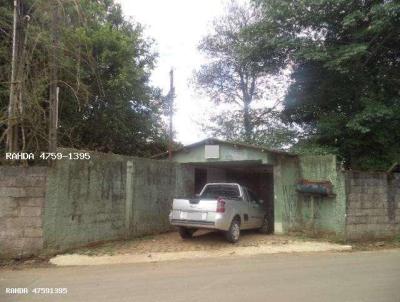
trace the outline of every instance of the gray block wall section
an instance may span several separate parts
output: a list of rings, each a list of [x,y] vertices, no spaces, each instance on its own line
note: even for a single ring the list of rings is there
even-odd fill
[[[91,153],[91,159],[87,161],[76,161],[64,160],[56,162],[56,166],[49,169],[46,201],[43,220],[44,246],[48,251],[58,251],[94,242],[122,238],[125,233],[125,224],[126,158],[118,156],[103,154]]]
[[[346,220],[346,238],[350,240],[373,239],[387,238],[400,236],[400,173],[392,174],[372,172],[356,172],[346,171],[346,191],[347,195]]]
[[[16,258],[27,257],[38,254],[42,250],[43,246],[42,213],[45,200],[45,190],[47,171],[47,167],[0,167],[0,257],[9,258]]]
[[[166,161],[161,161],[91,152],[91,161],[59,161],[52,168],[0,167],[0,258],[16,258],[62,251],[96,242],[121,239],[169,231],[168,215],[173,197],[193,194],[194,178],[193,170],[183,165]],[[77,150],[62,150],[65,152]]]
[[[44,246],[47,251],[62,250],[95,242],[120,239],[163,232],[170,230],[168,215],[172,200],[177,195],[186,195],[191,193],[194,175],[190,170],[179,164],[166,161],[162,161],[100,153],[91,153],[91,161],[59,161],[54,169],[50,169],[48,178],[46,204],[44,211]]]
[[[159,161],[144,159],[137,159],[133,161],[132,182],[132,210],[129,228],[129,236],[139,236],[149,234],[164,232],[171,229],[168,218],[168,215],[171,208],[172,198],[179,196],[188,196],[193,194],[194,178],[190,169],[176,163],[165,161]]]

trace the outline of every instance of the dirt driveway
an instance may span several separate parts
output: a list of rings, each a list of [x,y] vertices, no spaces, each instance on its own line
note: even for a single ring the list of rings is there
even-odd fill
[[[155,235],[146,236],[125,241],[114,241],[73,250],[74,253],[89,255],[108,255],[125,254],[127,253],[134,254],[169,252],[196,251],[218,250],[233,246],[232,244],[226,241],[224,237],[219,233],[202,230],[195,233],[192,239],[182,240],[177,232],[172,232]],[[287,244],[296,241],[293,237],[280,235],[267,235],[252,231],[242,231],[242,235],[239,242],[234,246],[241,247],[257,246],[267,244]]]
[[[74,253],[89,255],[104,255],[127,254],[161,253],[172,252],[218,250],[234,247],[256,247],[262,245],[283,245],[299,241],[292,237],[280,235],[269,235],[261,234],[255,231],[242,231],[242,235],[239,242],[234,245],[226,241],[222,235],[216,232],[201,230],[195,233],[192,239],[182,240],[177,232],[172,232],[151,236],[147,236],[126,241],[115,241],[86,248],[82,248],[74,251]]]
[[[237,244],[228,243],[221,234],[213,232],[203,231],[198,231],[191,240],[182,240],[177,232],[172,232],[125,241],[116,241],[90,247],[77,249],[67,254],[57,256],[51,259],[50,262],[57,265],[92,265],[116,263],[137,263],[186,259],[221,257],[294,252],[340,251],[346,251],[351,250],[351,246],[337,244],[312,240],[305,240],[294,237],[279,235],[267,235],[252,231],[247,231],[243,232],[240,240]]]

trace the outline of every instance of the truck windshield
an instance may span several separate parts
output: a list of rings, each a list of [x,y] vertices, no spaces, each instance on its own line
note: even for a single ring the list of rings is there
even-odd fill
[[[214,199],[219,197],[234,198],[238,198],[240,197],[240,193],[238,187],[235,185],[207,185],[200,197],[203,198],[210,198]]]

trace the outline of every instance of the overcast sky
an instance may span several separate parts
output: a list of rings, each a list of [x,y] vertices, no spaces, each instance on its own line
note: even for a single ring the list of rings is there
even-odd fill
[[[174,121],[176,133],[176,140],[186,144],[190,144],[206,137],[196,123],[207,117],[207,113],[213,109],[213,104],[207,99],[202,98],[196,94],[194,90],[188,83],[193,74],[193,70],[200,66],[204,59],[197,50],[197,46],[201,38],[211,30],[212,21],[223,13],[228,0],[119,0],[122,6],[124,14],[146,26],[145,32],[147,36],[154,38],[156,42],[156,50],[159,54],[157,67],[152,77],[153,84],[163,89],[166,94],[169,88],[169,70],[173,67],[175,72],[176,110]]]

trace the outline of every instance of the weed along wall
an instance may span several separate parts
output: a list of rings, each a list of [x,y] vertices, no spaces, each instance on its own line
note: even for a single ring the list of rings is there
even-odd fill
[[[194,177],[192,169],[176,163],[123,156],[90,152],[91,160],[61,160],[56,162],[55,166],[47,168],[0,167],[0,257],[10,257],[14,258],[53,252],[102,241],[128,238],[142,235],[162,232],[170,230],[168,215],[172,199],[176,196],[185,196],[193,193]]]

